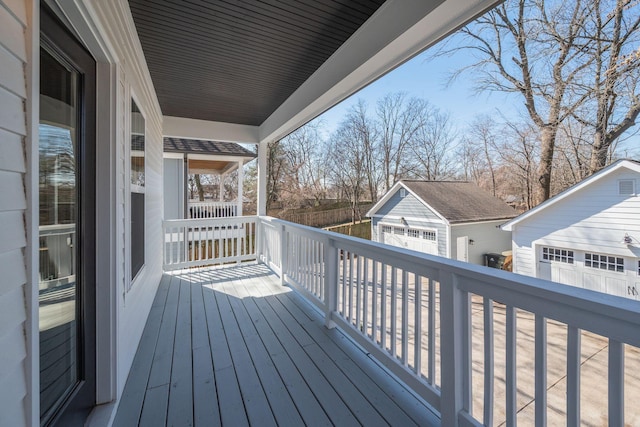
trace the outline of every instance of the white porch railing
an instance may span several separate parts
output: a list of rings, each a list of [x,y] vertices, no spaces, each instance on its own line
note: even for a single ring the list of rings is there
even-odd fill
[[[171,270],[201,266],[233,263],[256,260],[255,244],[256,230],[256,217],[234,217],[191,220],[167,220],[163,222],[164,250],[164,270]]]
[[[234,217],[238,216],[238,202],[234,201],[228,202],[204,201],[188,201],[188,212],[189,218],[193,219],[216,218],[221,218]]]
[[[547,425],[548,354],[564,353],[566,372],[566,391],[563,402],[553,401],[554,412],[564,408],[566,425],[580,425],[582,330],[596,335],[608,345],[608,364],[603,375],[598,376],[598,384],[606,384],[603,396],[607,400],[609,425],[624,426],[625,344],[640,347],[640,310],[637,302],[621,298],[384,245],[266,217],[242,219],[255,228],[257,253],[251,252],[247,259],[257,258],[268,265],[288,284],[300,292],[323,312],[328,327],[338,326],[441,413],[442,425],[452,426],[492,425],[504,421],[507,426],[514,425],[520,408],[517,368],[530,363],[535,425]],[[560,344],[548,345],[547,327],[564,329]],[[188,240],[196,239],[194,221],[189,221],[173,234],[177,236],[189,229]],[[524,330],[533,344],[530,352],[518,352]],[[214,228],[223,223],[198,220],[199,229]],[[503,392],[499,396],[495,387],[500,387]],[[250,233],[240,233],[247,240]],[[500,407],[499,420],[495,407]]]

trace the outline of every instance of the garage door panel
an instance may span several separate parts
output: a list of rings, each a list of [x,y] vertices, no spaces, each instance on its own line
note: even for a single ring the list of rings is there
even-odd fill
[[[625,280],[611,277],[605,277],[606,293],[614,295],[626,297],[627,295],[627,283]]]
[[[583,280],[584,288],[600,292],[605,292],[605,287],[604,287],[602,278],[600,275],[588,273],[584,273]]]

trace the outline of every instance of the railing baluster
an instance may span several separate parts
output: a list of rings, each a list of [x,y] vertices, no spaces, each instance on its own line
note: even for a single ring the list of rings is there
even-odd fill
[[[516,331],[517,326],[516,309],[512,306],[506,306],[506,349],[505,351],[506,357],[506,421],[507,427],[516,427],[517,400],[516,355],[517,346],[516,343]]]
[[[408,296],[409,294],[408,289],[409,285],[408,272],[405,270],[403,270],[402,279],[402,289],[401,320],[402,325],[401,328],[402,360],[404,366],[408,366],[408,352],[409,330],[409,325],[408,321],[409,315],[409,301]]]
[[[608,422],[610,427],[624,427],[624,344],[620,342],[610,338],[609,343],[608,368]]]
[[[547,336],[546,320],[543,316],[536,314],[535,317],[535,423],[536,427],[543,427],[547,425]]]
[[[353,315],[353,291],[354,273],[353,269],[355,254],[351,251],[349,259],[349,281],[348,304],[348,320],[352,323]]]
[[[371,324],[371,338],[373,342],[376,342],[378,338],[377,328],[378,322],[378,267],[378,262],[372,259],[373,269],[372,292],[372,305]]]
[[[387,304],[387,286],[386,282],[387,274],[387,266],[383,262],[382,266],[381,279],[381,302],[380,311],[381,315],[380,320],[380,345],[382,349],[386,349],[386,332]]]
[[[433,279],[429,278],[428,281],[428,355],[428,380],[431,385],[435,385],[436,359],[436,335],[435,330],[436,314],[435,303],[436,299],[435,294],[435,283]]]
[[[396,344],[397,336],[397,268],[392,266],[391,289],[391,309],[390,307],[391,315],[390,319],[391,321],[391,336],[390,351],[393,356],[397,356]]]
[[[581,331],[576,327],[569,325],[567,332],[567,422],[567,426],[580,426],[580,376],[581,354]]]
[[[422,342],[422,277],[415,273],[414,294],[414,363],[413,370],[416,375],[420,376],[421,372]]]
[[[341,304],[342,310],[342,314],[345,319],[347,318],[347,310],[346,306],[347,302],[347,273],[346,275],[347,258],[349,255],[345,250],[341,250],[341,257],[340,257],[342,264],[342,299]]]
[[[362,255],[358,255],[356,262],[356,308],[355,325],[357,329],[362,330],[360,322],[361,318],[361,261]]]
[[[493,412],[494,390],[494,332],[493,309],[493,301],[487,297],[483,298],[484,330],[484,387],[483,424],[489,426],[493,425]]]
[[[362,323],[363,321],[363,327],[362,331],[366,337],[368,334],[368,325],[369,303],[369,299],[368,295],[369,291],[369,259],[365,257],[363,261],[364,266],[363,269],[363,308],[364,306]]]

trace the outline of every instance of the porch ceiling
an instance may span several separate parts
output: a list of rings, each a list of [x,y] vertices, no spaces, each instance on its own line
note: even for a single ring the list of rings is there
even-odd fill
[[[192,0],[180,2],[161,0],[150,2],[143,0],[128,0],[159,101],[164,115],[257,126],[261,124],[299,87],[383,4],[385,0],[326,0],[321,2],[309,0],[277,0],[263,1],[253,0],[238,2]]]

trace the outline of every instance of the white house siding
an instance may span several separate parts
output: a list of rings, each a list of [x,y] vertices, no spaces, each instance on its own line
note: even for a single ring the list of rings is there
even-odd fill
[[[21,426],[27,424],[27,404],[28,378],[26,330],[27,310],[25,295],[30,295],[31,290],[28,286],[25,255],[27,248],[27,237],[24,219],[27,205],[24,183],[26,179],[25,144],[27,129],[25,112],[27,95],[26,85],[27,45],[27,21],[26,4],[22,0],[0,1],[0,195],[0,276],[0,355],[0,426]]]
[[[379,230],[379,224],[381,223],[412,228],[423,228],[436,230],[438,243],[438,255],[443,256],[447,256],[447,226],[440,217],[427,207],[409,192],[404,197],[400,197],[400,191],[398,191],[389,198],[389,200],[376,212],[376,216],[372,218],[372,240],[376,241],[380,241]],[[403,225],[400,218],[404,218],[407,224]]]
[[[542,246],[547,246],[576,251],[575,270],[575,285],[586,286],[584,273],[589,273],[591,269],[584,267],[584,252],[612,255],[625,258],[625,273],[616,273],[634,286],[638,281],[638,266],[637,261],[640,256],[640,196],[618,196],[618,179],[635,179],[636,189],[640,188],[640,176],[626,169],[621,169],[592,182],[588,186],[569,195],[564,199],[544,209],[514,225],[513,240],[513,249],[516,255],[515,272],[533,276],[539,276],[538,267],[539,256],[536,252]],[[630,247],[622,243],[625,234],[632,236],[637,244]]]
[[[451,224],[451,259],[457,259],[457,247],[456,242],[458,237],[468,236],[470,242],[468,248],[468,262],[479,265],[484,265],[484,259],[483,255],[487,253],[501,253],[504,251],[511,250],[511,233],[501,230],[497,227],[505,222],[505,220],[500,220],[498,221],[490,221],[478,223],[464,224]]]
[[[118,271],[117,281],[119,300],[117,318],[117,395],[121,395],[162,273],[162,234],[163,186],[162,173],[163,167],[162,116],[126,0],[105,1],[99,0],[88,0],[103,32],[102,36],[108,41],[118,62],[118,85],[117,89],[118,121],[116,165],[117,207],[117,256],[116,263]],[[129,271],[126,267],[128,260],[129,231],[127,224],[130,197],[128,192],[129,172],[128,148],[129,142],[128,127],[132,95],[145,118],[146,137],[145,149],[145,265],[131,285]]]

